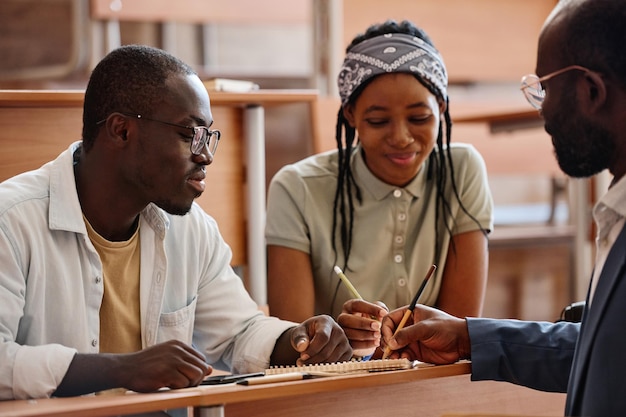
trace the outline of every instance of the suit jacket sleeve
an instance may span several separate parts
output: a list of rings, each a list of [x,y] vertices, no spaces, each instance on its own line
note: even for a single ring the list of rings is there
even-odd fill
[[[580,323],[559,322],[559,323],[469,318],[467,320],[471,344],[472,380],[488,380],[505,381],[535,389],[553,392],[566,392],[576,343],[580,328]]]

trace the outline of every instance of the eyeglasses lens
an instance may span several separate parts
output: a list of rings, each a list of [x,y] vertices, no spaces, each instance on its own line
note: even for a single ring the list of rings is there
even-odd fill
[[[192,152],[195,154],[200,154],[205,145],[208,145],[209,152],[214,155],[216,151],[219,139],[219,132],[215,131],[210,131],[205,128],[194,128],[194,137],[192,143]]]
[[[526,76],[522,81],[522,88],[525,96],[529,103],[536,109],[541,109],[542,105],[545,95],[545,91],[539,81],[538,77],[534,76]]]

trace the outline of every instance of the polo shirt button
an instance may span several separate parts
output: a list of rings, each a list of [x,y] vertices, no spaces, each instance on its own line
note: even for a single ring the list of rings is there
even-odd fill
[[[401,221],[405,221],[407,217],[408,216],[404,213],[400,213],[399,215],[398,213],[398,220]]]
[[[398,285],[402,287],[404,287],[406,284],[406,280],[402,278],[401,277],[398,281]]]
[[[394,197],[398,198],[402,196],[402,191],[398,189],[395,189],[393,193]]]
[[[397,263],[401,263],[403,259],[402,255],[398,255],[400,254],[394,256],[394,262]]]
[[[397,244],[401,244],[405,241],[404,240],[403,236],[399,235],[397,235],[394,240]]]

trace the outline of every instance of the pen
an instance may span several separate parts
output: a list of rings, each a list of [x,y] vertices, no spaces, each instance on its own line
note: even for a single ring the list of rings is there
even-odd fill
[[[256,385],[272,383],[280,382],[293,381],[308,379],[312,378],[312,374],[301,372],[291,372],[287,373],[271,375],[266,375],[262,377],[256,378],[244,379],[237,382],[237,384],[242,385]]]
[[[238,382],[238,381],[250,378],[257,377],[261,377],[265,375],[264,372],[254,372],[256,373],[238,374],[228,374],[224,375],[210,376],[204,379],[199,385],[218,385]]]
[[[344,284],[350,291],[354,297],[355,298],[359,299],[363,299],[356,289],[352,284],[347,277],[343,272],[339,266],[334,266],[334,270],[335,272]]]
[[[426,275],[416,294],[404,315],[401,321],[394,332],[394,336],[402,329],[415,308],[417,301],[423,292],[426,285],[428,281],[436,269],[436,265],[432,265]],[[387,346],[386,346],[383,354],[382,359],[386,359],[391,353],[391,349]]]

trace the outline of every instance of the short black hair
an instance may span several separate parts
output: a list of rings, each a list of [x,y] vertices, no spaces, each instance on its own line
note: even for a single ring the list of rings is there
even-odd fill
[[[149,115],[162,98],[167,79],[173,74],[192,75],[197,74],[190,66],[172,55],[160,49],[143,45],[126,45],[114,50],[102,59],[93,70],[86,89],[84,102],[82,139],[84,148],[87,152],[92,146],[100,127],[97,123],[117,111]]]
[[[565,43],[562,50],[564,60],[569,63],[583,66],[611,76],[620,83],[622,87],[626,87],[626,53],[624,53],[624,42],[626,38],[626,3],[622,0],[585,0],[587,1],[569,3],[563,2],[567,8],[567,13],[565,17],[564,34]]]

